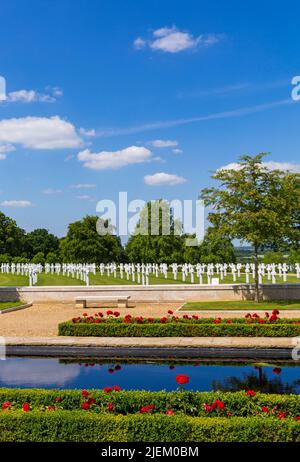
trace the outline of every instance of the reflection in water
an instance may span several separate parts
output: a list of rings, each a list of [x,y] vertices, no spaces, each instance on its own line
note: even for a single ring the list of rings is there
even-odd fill
[[[291,382],[292,383],[284,381],[278,376],[268,377],[266,370],[261,367],[256,366],[254,371],[241,377],[233,376],[227,377],[221,382],[217,380],[212,383],[213,390],[231,391],[248,390],[260,391],[266,393],[274,393],[278,394],[293,393],[297,393],[297,389],[299,386],[299,380],[297,379]],[[273,374],[278,374],[276,371],[275,373],[273,368]],[[281,369],[278,368],[280,371],[281,374]]]
[[[300,383],[299,378],[300,366],[296,362],[258,365],[249,363],[221,361],[202,361],[160,362],[148,361],[138,362],[138,360],[113,362],[111,360],[83,359],[33,358],[20,358],[10,357],[5,361],[0,361],[0,387],[14,387],[29,388],[29,387],[82,389],[89,388],[101,389],[106,386],[118,385],[123,389],[165,390],[169,391],[176,390],[178,385],[175,379],[177,374],[187,374],[190,378],[190,382],[184,386],[186,390],[202,391],[217,390],[232,390],[251,389],[271,393],[300,393]]]

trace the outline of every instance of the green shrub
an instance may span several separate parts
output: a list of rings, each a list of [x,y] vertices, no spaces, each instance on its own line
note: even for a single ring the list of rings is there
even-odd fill
[[[90,414],[83,411],[66,411],[48,412],[34,411],[30,413],[19,412],[0,412],[0,442],[52,442],[56,441],[89,442],[234,442],[295,442],[300,441],[300,423],[290,420],[279,420],[273,417],[269,418],[252,417],[210,418],[155,414],[156,415],[130,415],[126,416],[116,415]]]
[[[181,391],[168,392],[164,391],[153,392],[145,391],[125,391],[105,393],[101,390],[90,390],[90,397],[95,398],[96,402],[89,412],[107,412],[107,404],[112,403],[114,407],[114,412],[118,414],[135,414],[145,405],[150,404],[154,406],[154,412],[164,413],[170,408],[176,413],[187,414],[191,416],[213,416],[215,413],[206,413],[203,406],[206,403],[210,404],[217,399],[225,403],[225,411],[241,417],[255,416],[260,413],[263,406],[267,406],[270,410],[275,409],[293,417],[300,415],[300,396],[296,395],[265,394],[257,392],[254,397],[249,397],[244,391],[236,392],[203,392]],[[62,410],[80,410],[83,398],[80,390],[56,390],[34,389],[11,389],[2,388],[0,392],[0,408],[5,401],[11,402],[16,409],[21,409],[23,403],[28,402],[33,410],[47,409],[48,405],[53,405]],[[62,402],[56,403],[56,397],[60,397]]]
[[[143,324],[135,323],[128,324],[121,322],[102,322],[98,324],[88,323],[74,323],[69,321],[59,324],[58,329],[59,336],[84,336],[107,337],[212,337],[293,337],[300,336],[300,324],[294,324],[291,322],[280,322],[264,324],[239,322],[214,324],[211,322],[169,322],[165,324],[155,323],[147,323]]]

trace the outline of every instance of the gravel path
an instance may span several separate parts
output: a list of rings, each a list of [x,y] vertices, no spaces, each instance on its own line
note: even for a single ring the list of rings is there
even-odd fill
[[[43,336],[57,336],[57,327],[60,322],[66,321],[76,316],[80,316],[83,312],[87,312],[90,316],[99,311],[105,312],[107,308],[95,308],[77,309],[74,304],[50,303],[35,303],[32,307],[17,311],[0,315],[0,336],[22,336],[26,337]],[[126,308],[122,309],[112,308],[114,310],[118,311],[123,315],[129,313],[133,315],[152,316],[156,317],[165,315],[169,309],[176,310],[182,305],[179,303],[162,303],[164,304],[149,303],[145,304],[139,303],[133,308]]]

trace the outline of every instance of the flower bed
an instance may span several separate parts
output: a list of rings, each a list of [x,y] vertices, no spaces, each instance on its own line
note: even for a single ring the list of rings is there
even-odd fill
[[[300,319],[279,319],[279,310],[275,310],[271,313],[265,313],[264,318],[256,314],[248,314],[243,318],[224,319],[220,318],[201,318],[196,315],[191,316],[185,315],[181,317],[175,316],[170,309],[168,315],[160,318],[154,318],[150,317],[146,318],[139,316],[134,317],[128,314],[121,318],[119,312],[108,310],[106,316],[102,313],[95,313],[94,316],[88,316],[86,312],[80,317],[76,317],[69,321],[59,324],[58,329],[59,335],[66,336],[88,336],[111,337],[194,337],[227,336],[238,337],[242,336],[249,337],[294,337],[300,335]]]
[[[296,395],[266,395],[249,390],[233,393],[211,392],[187,392],[183,391],[171,392],[120,391],[119,387],[105,387],[102,391],[92,390],[40,390],[0,389],[0,441],[158,441],[300,441],[300,397]],[[181,385],[188,381],[188,376],[178,375],[177,382]]]

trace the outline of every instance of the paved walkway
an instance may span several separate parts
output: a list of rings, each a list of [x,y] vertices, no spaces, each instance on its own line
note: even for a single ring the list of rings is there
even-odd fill
[[[75,308],[74,303],[35,303],[34,305],[23,310],[2,314],[0,316],[0,336],[15,337],[53,337],[57,336],[57,327],[60,322],[69,320],[73,317],[81,315],[84,311],[91,315],[100,311],[105,312],[107,309],[95,308],[81,309]],[[172,309],[177,315],[181,316],[194,313],[202,317],[209,317],[213,318],[218,317],[227,318],[244,317],[247,311],[199,311],[195,312],[181,311],[177,311],[183,304],[176,302],[171,303],[138,303],[135,307],[118,309],[123,317],[127,312],[134,316],[141,315],[146,317],[149,316],[159,317],[167,315],[167,310]],[[281,317],[294,318],[300,318],[300,311],[281,311]],[[260,313],[263,317],[264,312]],[[158,341],[161,343],[162,339]]]
[[[188,337],[140,338],[101,337],[62,337],[55,336],[51,337],[6,337],[6,346],[17,346],[21,345],[30,346],[78,346],[101,347],[154,347],[158,348],[175,347],[181,348],[196,347],[202,348],[206,347],[229,348],[292,348],[296,345],[293,338],[239,337]]]

